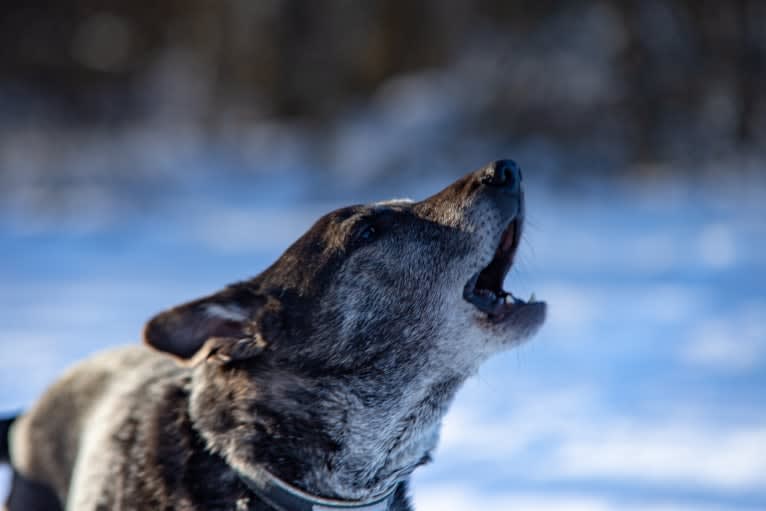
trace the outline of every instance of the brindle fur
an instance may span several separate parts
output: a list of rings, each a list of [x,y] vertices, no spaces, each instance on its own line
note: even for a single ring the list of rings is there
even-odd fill
[[[253,279],[230,286],[220,292],[159,314],[145,328],[146,347],[123,348],[98,355],[71,370],[43,396],[36,406],[18,419],[12,430],[11,458],[17,478],[47,485],[67,510],[268,510],[242,483],[236,471],[257,479],[266,470],[312,494],[348,500],[370,498],[398,484],[393,510],[408,511],[407,481],[414,468],[427,462],[437,443],[441,420],[457,390],[488,356],[528,338],[544,321],[545,304],[522,305],[510,319],[497,325],[461,297],[465,282],[491,260],[503,230],[524,208],[521,193],[511,196],[481,183],[488,168],[471,173],[433,197],[420,202],[396,201],[344,208],[324,216],[270,267]],[[49,500],[35,501],[35,491],[22,502],[11,500],[10,509],[51,509]],[[368,227],[374,227],[373,240],[363,234]]]

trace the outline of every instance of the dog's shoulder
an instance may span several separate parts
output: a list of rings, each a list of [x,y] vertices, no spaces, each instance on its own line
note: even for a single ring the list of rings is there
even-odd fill
[[[171,376],[179,371],[173,361],[142,347],[128,347],[110,350],[93,356],[70,369],[44,393],[36,405],[20,417],[13,426],[11,437],[11,457],[13,465],[18,472],[29,478],[49,485],[62,500],[66,499],[75,465],[81,449],[94,429],[103,431],[115,427],[118,420],[123,417],[131,395],[150,384],[155,379],[162,376]]]
[[[252,497],[233,469],[219,456],[210,451],[189,414],[190,370],[179,366],[168,357],[161,357],[169,361],[169,365],[149,359],[131,367],[133,379],[141,380],[135,383],[128,380],[117,383],[90,416],[72,479],[68,508],[81,510],[108,509],[136,510],[147,509],[185,509],[189,511],[235,509],[252,509]]]

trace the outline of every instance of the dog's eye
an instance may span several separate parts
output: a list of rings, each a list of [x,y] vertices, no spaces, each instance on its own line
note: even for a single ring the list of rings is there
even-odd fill
[[[356,246],[367,244],[377,240],[387,233],[394,224],[395,216],[389,211],[380,211],[373,215],[368,216],[359,220],[354,227],[353,242]]]
[[[358,236],[358,239],[363,242],[368,242],[373,240],[377,237],[378,232],[375,226],[369,225],[361,230]]]

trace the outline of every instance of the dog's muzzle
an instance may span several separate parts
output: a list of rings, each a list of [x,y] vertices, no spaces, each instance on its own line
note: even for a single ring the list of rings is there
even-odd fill
[[[537,304],[533,294],[527,302],[503,289],[503,283],[512,266],[520,243],[524,221],[524,197],[521,184],[522,176],[520,167],[512,160],[498,160],[488,165],[481,176],[481,184],[486,186],[498,209],[504,212],[507,217],[493,257],[489,264],[471,277],[464,287],[463,298],[485,314],[490,323],[500,323],[514,314],[517,310],[531,304]]]

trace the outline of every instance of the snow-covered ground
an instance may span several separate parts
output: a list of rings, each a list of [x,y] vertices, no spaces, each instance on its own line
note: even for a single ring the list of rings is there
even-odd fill
[[[575,190],[555,190],[524,160],[530,219],[522,252],[505,286],[524,297],[532,291],[549,302],[549,321],[534,341],[490,361],[463,389],[445,421],[442,440],[433,464],[416,472],[414,494],[419,511],[481,510],[488,511],[763,510],[766,500],[766,182],[751,178],[746,184],[732,178],[715,186],[675,180],[647,184],[580,182]],[[417,180],[402,175],[383,189],[360,192],[316,180],[309,167],[267,176],[215,178],[211,171],[169,190],[150,207],[129,207],[113,211],[84,195],[75,215],[34,216],[10,203],[0,206],[0,412],[26,408],[66,366],[106,346],[137,342],[142,323],[155,312],[259,272],[323,212],[340,205],[396,195],[422,199],[470,168],[450,168]]]

